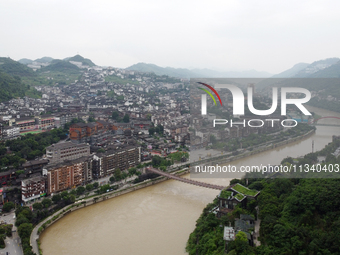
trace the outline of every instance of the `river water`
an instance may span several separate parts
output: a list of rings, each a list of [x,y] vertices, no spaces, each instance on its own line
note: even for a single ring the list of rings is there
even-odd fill
[[[193,186],[173,180],[169,180],[159,184],[90,206],[67,215],[45,230],[41,236],[41,246],[44,255],[74,255],[78,254],[87,255],[99,254],[104,255],[151,254],[174,255],[186,254],[185,247],[189,234],[195,229],[195,223],[205,206],[212,201],[219,191]],[[328,126],[317,126],[316,133],[305,140],[297,142],[236,161],[229,163],[235,165],[245,165],[278,164],[284,158],[288,156],[301,156],[312,151],[312,143],[314,139],[314,151],[321,149],[332,140],[332,135],[340,135],[340,127]],[[227,186],[230,180],[226,179],[210,178],[200,180],[201,181]],[[311,107],[307,107],[322,116],[335,116],[340,117],[340,113],[336,113]],[[324,119],[319,123],[340,124],[340,120]],[[189,174],[183,177],[190,178]]]

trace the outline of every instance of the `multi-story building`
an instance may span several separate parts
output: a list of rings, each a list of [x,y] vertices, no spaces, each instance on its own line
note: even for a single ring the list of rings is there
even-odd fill
[[[25,203],[38,198],[45,195],[46,193],[46,177],[44,176],[38,176],[28,179],[22,180],[21,186],[22,192],[22,199]]]
[[[21,117],[23,118],[19,118],[15,119],[15,125],[20,128],[20,132],[37,129],[39,128],[39,125],[38,120],[34,117]]]
[[[50,164],[53,164],[60,163],[66,160],[72,160],[77,159],[81,157],[88,156],[90,155],[90,146],[87,144],[75,144],[71,142],[64,142],[60,143],[54,144],[46,148],[46,154],[48,161],[49,159]]]
[[[4,126],[2,130],[2,138],[5,139],[12,139],[18,137],[20,134],[20,129],[19,127],[9,126]]]
[[[76,160],[71,160],[73,161],[68,160],[62,163],[52,165],[48,165],[43,169],[44,175],[47,175],[47,193],[49,194],[61,191],[78,186],[84,184],[92,179],[91,159],[88,157],[83,157]]]
[[[71,141],[75,143],[83,143],[87,142],[91,144],[99,143],[109,135],[108,131],[110,130],[109,124],[103,121],[96,121],[98,122],[90,123],[76,123],[70,126],[69,132]]]
[[[24,168],[25,172],[25,174],[30,175],[37,174],[37,173],[41,174],[42,172],[43,167],[48,164],[49,161],[45,159],[41,160],[33,160],[25,162],[22,166]]]
[[[77,117],[75,113],[62,113],[57,116],[59,119],[59,125],[62,127],[64,127],[65,124],[71,122],[73,118],[76,118]]]
[[[52,127],[56,126],[55,125],[55,117],[51,115],[44,115],[40,117],[39,118],[39,124],[41,129],[46,129]]]
[[[117,150],[108,150],[107,152],[98,154],[99,155],[94,156],[92,164],[93,178],[99,178],[111,174],[118,168],[123,171],[138,165],[141,161],[141,147],[128,146]]]

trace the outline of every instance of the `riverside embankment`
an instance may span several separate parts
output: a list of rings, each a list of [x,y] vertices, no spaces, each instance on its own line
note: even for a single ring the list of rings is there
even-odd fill
[[[265,145],[260,145],[250,151],[246,149],[242,152],[236,155],[223,155],[202,160],[194,162],[193,163],[192,165],[205,164],[224,164],[237,160],[247,157],[255,155],[263,152],[277,148],[306,139],[315,133],[315,130],[311,130],[307,132],[307,133],[278,142],[272,143],[274,142],[263,144]]]
[[[35,226],[31,233],[30,240],[32,247],[33,252],[37,254],[42,253],[41,250],[39,253],[39,247],[38,243],[40,234],[47,228],[59,220],[66,215],[72,212],[94,204],[96,204],[128,193],[154,185],[167,180],[170,178],[159,176],[159,177],[146,181],[132,185],[132,186],[98,195],[92,196],[88,198],[79,200],[74,203],[63,208],[53,214]],[[182,170],[174,171],[173,174],[179,176],[189,173],[189,169],[184,169]]]
[[[114,254],[118,255],[133,254],[160,254],[164,255],[185,254],[185,246],[190,233],[194,230],[196,221],[204,208],[216,197],[218,191],[202,188],[172,180],[168,180],[117,197],[89,206],[66,215],[45,230],[40,236],[41,246],[45,254],[52,255],[81,254],[85,255],[100,254],[106,255]],[[279,164],[283,158],[290,156],[295,157],[302,156],[312,151],[312,145],[314,140],[314,151],[320,150],[332,140],[332,135],[340,135],[340,128],[334,127],[318,126],[315,133],[304,139],[242,158],[234,160],[232,164],[237,165]],[[229,179],[223,178],[203,178],[198,180],[219,185],[229,186]],[[316,109],[310,109],[322,116],[340,116],[340,113],[320,112]],[[184,178],[193,178],[196,176],[187,174]],[[321,120],[327,122],[331,120]]]

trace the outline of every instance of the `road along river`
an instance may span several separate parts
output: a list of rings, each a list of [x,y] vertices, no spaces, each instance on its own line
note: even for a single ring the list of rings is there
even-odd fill
[[[206,204],[211,202],[214,197],[218,195],[219,191],[193,186],[173,180],[169,180],[164,182],[90,206],[67,215],[45,230],[41,236],[41,247],[45,255],[74,255],[78,254],[87,255],[99,254],[104,255],[149,254],[160,254],[164,255],[185,254],[185,246],[189,235],[195,227],[195,223]],[[284,158],[288,156],[301,156],[312,151],[312,143],[314,139],[314,150],[320,150],[331,141],[333,135],[340,135],[340,127],[330,126],[318,126],[315,134],[303,140],[229,163],[235,165],[245,165],[278,164]],[[197,180],[220,185],[228,185],[229,179],[201,178]],[[313,111],[322,116],[336,116],[340,117],[340,113],[336,113],[325,110],[309,107]],[[319,123],[340,124],[340,120],[324,119]],[[183,177],[190,178],[189,174]]]

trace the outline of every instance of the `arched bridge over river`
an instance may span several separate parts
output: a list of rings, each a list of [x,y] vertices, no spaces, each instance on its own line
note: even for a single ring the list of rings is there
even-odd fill
[[[327,126],[340,126],[340,122],[339,120],[339,124],[322,124],[318,123],[319,120],[324,119],[336,119],[340,120],[340,117],[331,116],[327,116],[325,117],[321,117],[310,122],[308,123],[311,125]]]
[[[150,167],[148,167],[147,170],[154,173],[176,180],[186,183],[198,186],[212,189],[221,190],[225,189],[226,187],[223,186],[206,183],[192,180],[190,179],[182,178],[178,176],[161,171],[161,170]]]

